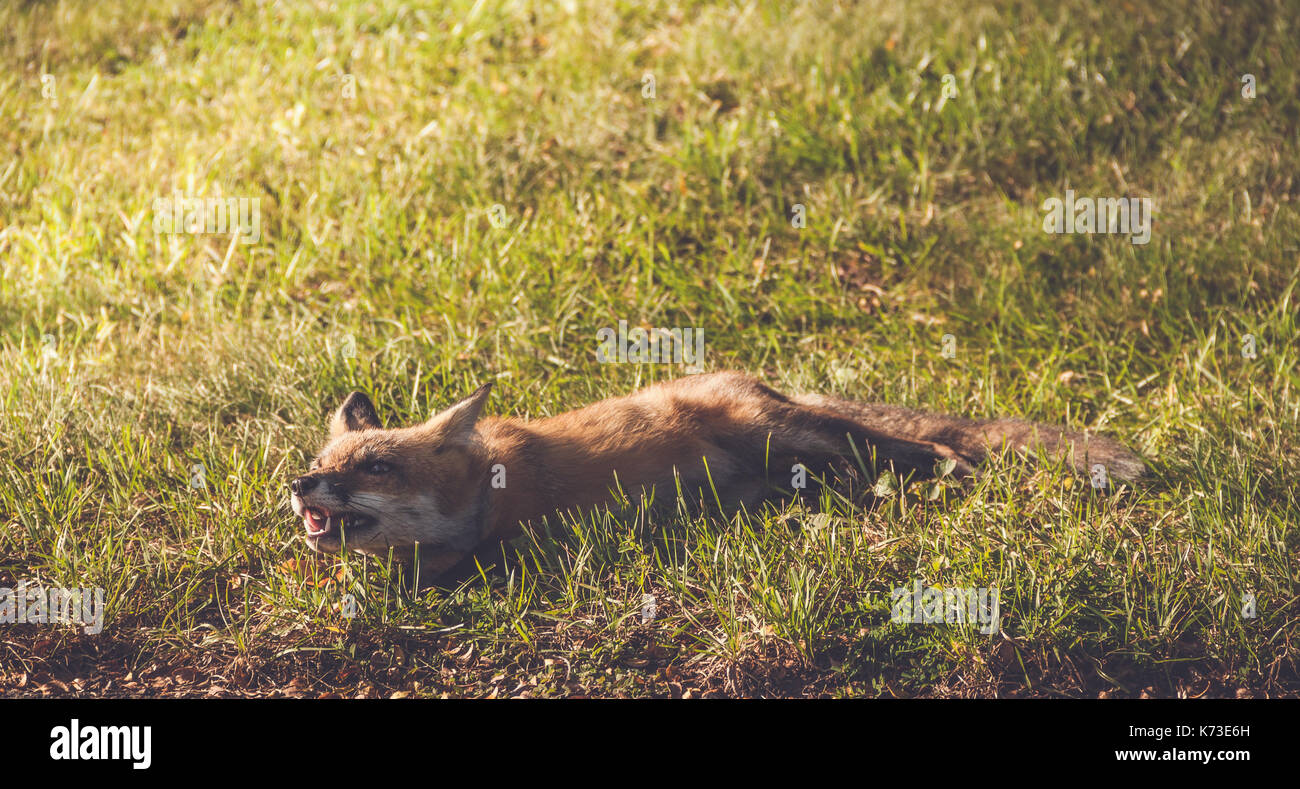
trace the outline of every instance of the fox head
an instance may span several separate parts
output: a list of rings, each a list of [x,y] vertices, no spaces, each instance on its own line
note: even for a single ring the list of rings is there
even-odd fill
[[[308,472],[290,482],[293,512],[303,520],[307,544],[316,551],[335,553],[347,547],[370,555],[412,559],[418,542],[421,557],[462,554],[473,549],[480,537],[484,490],[489,478],[489,464],[475,426],[490,389],[490,383],[421,425],[384,430],[371,400],[362,392],[352,392],[333,416],[328,442],[313,461]]]

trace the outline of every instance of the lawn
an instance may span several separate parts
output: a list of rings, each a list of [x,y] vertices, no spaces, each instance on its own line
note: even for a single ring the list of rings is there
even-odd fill
[[[0,623],[0,696],[1293,696],[1300,692],[1300,497],[1297,284],[1300,280],[1300,6],[1290,0],[953,4],[931,0],[756,2],[268,2],[75,0],[0,4],[0,529],[0,584],[104,589],[104,628]],[[538,418],[686,373],[684,363],[600,363],[598,331],[618,324],[703,330],[706,370],[743,369],[786,391],[813,391],[978,417],[1017,416],[1107,433],[1144,454],[1152,471],[1147,481],[1098,489],[1060,467],[1003,460],[967,490],[845,482],[812,497],[735,515],[647,512],[641,499],[536,525],[458,579],[416,591],[384,560],[316,555],[306,547],[286,489],[322,444],[329,414],[353,388],[369,392],[389,425],[409,424],[494,381],[488,413]],[[891,623],[891,589],[926,587],[999,589],[1000,628]],[[1115,233],[1046,233],[1044,203],[1076,195],[1151,199],[1149,242]],[[240,198],[257,207],[257,240],[226,233],[158,232],[160,199]]]

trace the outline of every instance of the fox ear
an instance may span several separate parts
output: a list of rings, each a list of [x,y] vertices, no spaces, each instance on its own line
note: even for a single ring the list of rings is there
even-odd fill
[[[490,392],[492,383],[483,385],[472,394],[436,415],[426,422],[426,428],[439,431],[445,439],[467,438],[472,432]]]
[[[369,429],[377,429],[382,427],[373,404],[369,397],[360,391],[353,391],[345,400],[333,417],[330,428],[331,437],[336,437],[348,432]]]

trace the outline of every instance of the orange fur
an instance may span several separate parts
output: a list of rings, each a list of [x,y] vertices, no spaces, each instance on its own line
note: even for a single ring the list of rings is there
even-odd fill
[[[1142,461],[1114,441],[1018,420],[973,421],[815,395],[788,397],[743,374],[729,372],[681,378],[535,422],[479,416],[489,391],[487,386],[421,425],[385,431],[366,396],[353,392],[334,417],[330,439],[310,473],[294,481],[293,510],[306,521],[311,547],[328,552],[350,547],[368,553],[414,559],[417,544],[425,572],[443,572],[480,545],[516,536],[520,524],[568,510],[581,510],[613,501],[619,488],[629,495],[654,490],[659,498],[674,498],[679,482],[684,493],[731,507],[754,504],[773,491],[772,480],[788,480],[793,463],[820,470],[839,458],[861,456],[905,474],[930,475],[939,461],[952,460],[957,475],[964,476],[991,450],[1004,446],[1027,450],[1039,447],[1066,456],[1083,472],[1093,460],[1111,465],[1115,477],[1128,480],[1142,473]]]

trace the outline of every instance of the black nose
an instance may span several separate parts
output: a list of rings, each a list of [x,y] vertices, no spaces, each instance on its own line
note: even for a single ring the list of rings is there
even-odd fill
[[[297,478],[291,481],[290,486],[292,492],[297,495],[302,496],[314,489],[318,483],[318,478],[309,475]]]

